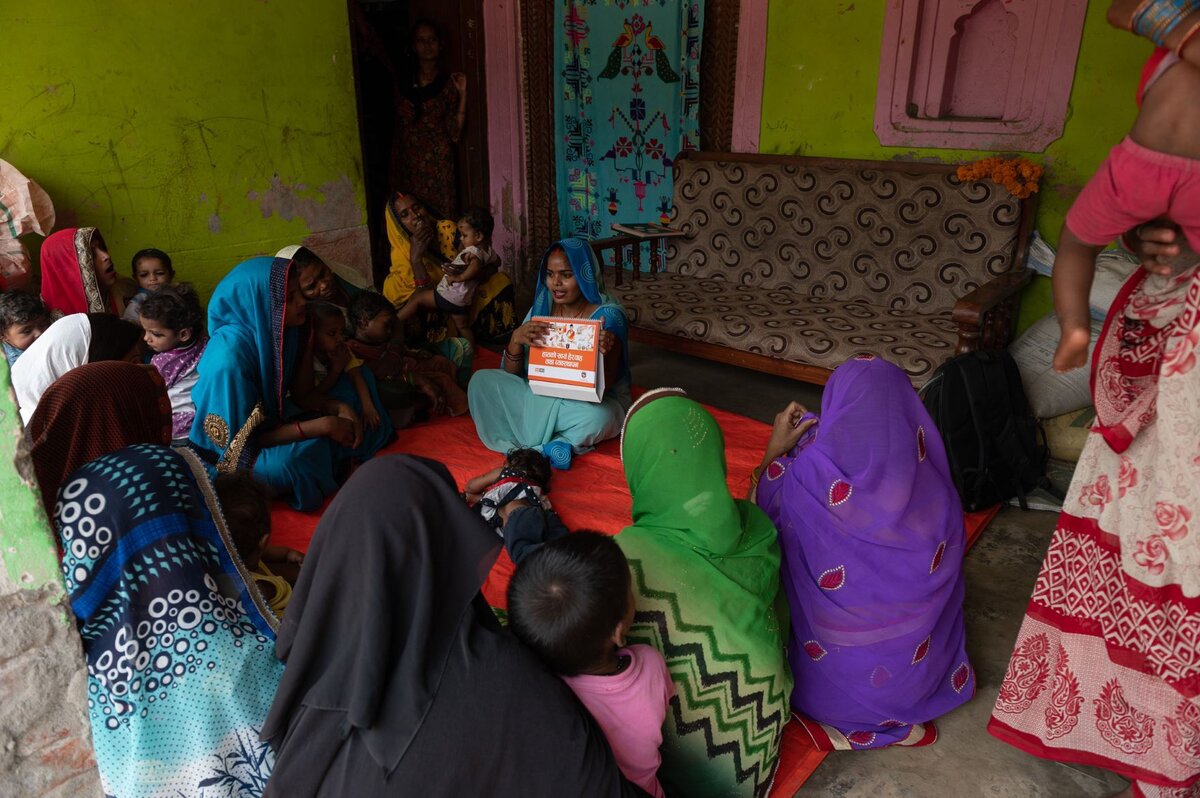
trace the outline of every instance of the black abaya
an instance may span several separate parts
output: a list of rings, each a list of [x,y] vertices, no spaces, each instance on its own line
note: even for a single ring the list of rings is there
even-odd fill
[[[498,623],[477,591],[498,552],[499,538],[464,504],[443,465],[404,456],[378,458],[359,469],[334,500],[319,525],[278,638],[277,652],[288,663],[262,734],[278,752],[268,796],[555,796],[633,796],[645,794],[622,778],[601,731],[567,687]]]

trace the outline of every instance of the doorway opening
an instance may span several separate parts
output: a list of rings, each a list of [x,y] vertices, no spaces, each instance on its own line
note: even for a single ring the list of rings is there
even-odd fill
[[[436,170],[449,185],[442,185],[438,202],[420,196],[443,218],[451,218],[470,205],[487,206],[489,197],[484,43],[481,0],[348,0],[353,60],[374,283],[380,287],[390,265],[385,206],[396,190],[411,190],[417,170],[430,168],[428,161],[417,163],[425,148],[411,146],[416,102],[424,109],[436,106],[428,91],[419,91],[417,61],[412,45],[414,26],[426,19],[438,29],[440,77],[460,72],[466,77],[465,119],[458,143],[450,145],[451,162]]]

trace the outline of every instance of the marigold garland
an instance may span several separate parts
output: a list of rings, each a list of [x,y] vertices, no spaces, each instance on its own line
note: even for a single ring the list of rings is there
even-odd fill
[[[1045,171],[1042,166],[1024,158],[1007,158],[991,156],[970,164],[960,165],[956,173],[959,180],[965,182],[989,179],[1005,188],[1014,196],[1020,199],[1026,198],[1039,190],[1039,181]]]

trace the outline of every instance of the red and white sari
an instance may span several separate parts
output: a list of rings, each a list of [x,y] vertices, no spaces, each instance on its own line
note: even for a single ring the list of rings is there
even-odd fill
[[[1091,380],[1098,420],[1084,450],[1018,636],[988,729],[994,736],[1032,754],[1050,759],[1102,767],[1131,779],[1139,797],[1200,798],[1200,366],[1200,267],[1199,263],[1175,277],[1158,277],[1139,269],[1116,298],[1095,355]]]

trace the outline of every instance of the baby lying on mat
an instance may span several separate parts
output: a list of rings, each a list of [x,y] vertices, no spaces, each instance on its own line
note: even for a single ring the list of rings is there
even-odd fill
[[[488,525],[503,537],[511,559],[517,563],[545,542],[567,535],[568,531],[546,497],[549,490],[551,474],[549,460],[536,449],[518,448],[509,452],[503,465],[469,480],[463,497],[474,505]]]

